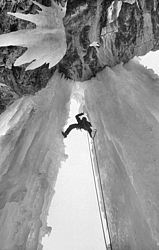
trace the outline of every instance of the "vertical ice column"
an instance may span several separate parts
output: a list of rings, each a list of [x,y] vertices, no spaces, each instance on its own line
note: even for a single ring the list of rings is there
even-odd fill
[[[107,210],[113,250],[155,250],[159,249],[158,243],[159,241],[159,78],[142,66],[132,60],[124,66],[119,65],[111,69],[107,68],[97,75],[97,77],[85,83],[85,108],[88,113],[92,123],[97,129],[97,134],[95,138],[95,144],[101,173],[105,199]]]
[[[61,161],[65,159],[63,140],[61,130],[64,125],[68,115],[68,110],[67,105],[69,104],[72,85],[71,82],[63,79],[56,73],[49,82],[47,87],[38,93],[33,97],[26,97],[18,101],[8,108],[4,114],[0,118],[0,182],[0,249],[7,250],[15,250],[19,249],[34,250],[41,249],[39,242],[44,233],[47,231],[46,219],[49,207],[54,191],[54,187]]]

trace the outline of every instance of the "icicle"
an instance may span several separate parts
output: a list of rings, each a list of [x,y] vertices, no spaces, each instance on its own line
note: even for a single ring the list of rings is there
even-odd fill
[[[46,7],[34,1],[32,2],[37,5],[41,8],[41,11],[38,11],[39,14],[34,15],[30,14],[13,13],[9,12],[7,13],[17,18],[29,21],[36,24],[36,29],[31,29],[21,30],[13,32],[0,35],[0,47],[7,46],[21,46],[29,48],[25,53],[16,60],[14,65],[17,66],[27,63],[31,63],[34,59],[35,61],[28,66],[26,70],[30,69],[34,69],[40,66],[45,63],[49,63],[52,67],[58,63],[62,59],[66,52],[66,47],[67,47],[66,43],[65,30],[63,24],[63,19],[66,10],[66,6],[63,8],[53,2],[51,7]]]

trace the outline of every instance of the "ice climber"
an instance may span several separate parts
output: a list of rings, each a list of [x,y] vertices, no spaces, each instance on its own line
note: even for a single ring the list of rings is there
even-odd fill
[[[81,120],[80,116],[84,115],[84,113],[81,113],[75,116],[75,117],[78,123],[73,124],[69,125],[69,126],[64,133],[62,130],[63,137],[64,136],[66,138],[68,134],[69,134],[71,130],[75,128],[78,129],[83,129],[87,131],[88,131],[88,132],[91,138],[92,136],[92,128],[91,128],[92,126],[90,122],[88,121],[86,117],[83,117]]]

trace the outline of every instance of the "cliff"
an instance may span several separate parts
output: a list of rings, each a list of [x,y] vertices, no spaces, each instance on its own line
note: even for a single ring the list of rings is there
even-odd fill
[[[0,83],[6,86],[0,89],[1,99],[1,113],[5,107],[16,99],[27,94],[33,94],[42,88],[46,86],[48,81],[53,74],[56,68],[66,77],[74,80],[83,81],[89,79],[106,66],[112,67],[121,62],[125,63],[135,56],[143,55],[152,50],[158,50],[159,46],[158,40],[159,34],[158,24],[159,22],[159,14],[158,16],[159,6],[157,0],[125,0],[121,1],[103,0],[82,0],[78,1],[72,0],[68,0],[67,5],[67,11],[63,20],[65,28],[67,44],[67,53],[57,66],[49,69],[47,63],[34,70],[25,71],[26,65],[16,67],[13,65],[15,61],[27,48],[11,46],[0,48]],[[29,13],[36,14],[38,7],[30,1],[7,1],[5,0],[0,2],[0,34],[6,33],[23,29],[35,28],[35,25],[29,22],[18,19],[7,14],[8,11],[12,12]],[[51,0],[44,0],[38,2],[46,6],[51,6]],[[64,5],[64,1],[60,0],[61,4]]]

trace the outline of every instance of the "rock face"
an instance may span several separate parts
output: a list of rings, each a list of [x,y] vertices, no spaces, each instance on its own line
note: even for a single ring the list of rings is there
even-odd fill
[[[57,67],[66,78],[82,81],[89,79],[106,66],[113,66],[121,62],[127,62],[136,55],[143,55],[152,50],[157,50],[159,47],[158,41],[159,33],[158,25],[159,21],[159,14],[158,16],[159,6],[157,0],[126,0],[120,1],[106,0],[68,0],[66,14],[64,21],[67,43],[67,53],[58,65],[49,70],[48,65],[44,65],[32,71],[25,71],[26,65],[19,67],[14,67],[13,64],[17,58],[25,51],[25,48],[19,47],[14,47],[0,48],[0,83],[4,84],[8,86],[8,96],[10,96],[7,102],[2,98],[1,112],[4,110],[6,105],[11,103],[14,99],[13,92],[19,97],[28,94],[33,94],[37,91],[46,86],[48,80],[52,75]],[[0,30],[0,34],[15,31],[21,29],[34,28],[35,26],[31,23],[17,19],[8,15],[7,12],[21,12],[26,14],[31,13],[35,14],[38,7],[33,4],[31,0],[25,1],[13,1],[9,2],[5,0],[0,2],[0,19],[1,23]],[[46,6],[51,6],[51,0],[37,1]],[[62,5],[65,1],[59,0]]]
[[[127,62],[135,56],[146,54],[149,50],[158,50],[158,9],[159,7],[155,0],[149,1],[107,1],[100,0],[96,1],[75,1],[79,3],[73,6],[73,1],[68,1],[68,5],[67,14],[64,20],[68,44],[68,49],[66,55],[59,65],[62,72],[65,72],[66,76],[76,80],[85,80],[90,78],[93,76],[105,66],[113,66],[121,62]],[[90,46],[93,42],[97,42],[100,46]]]

